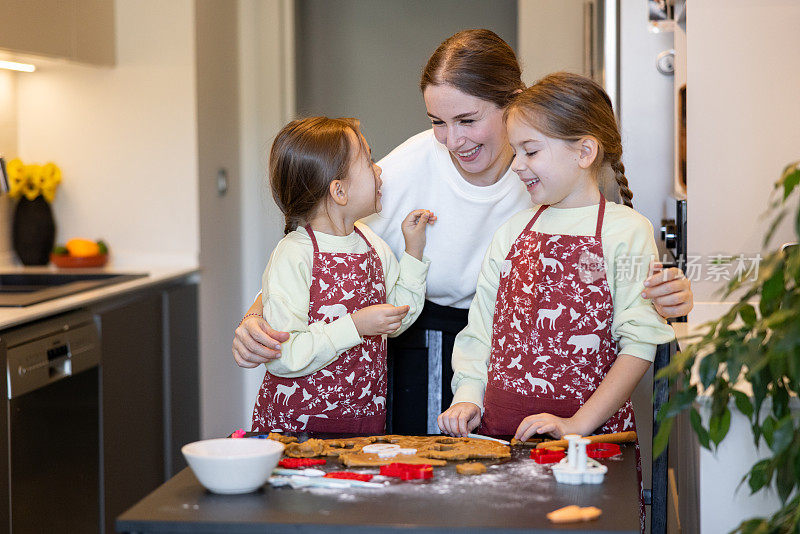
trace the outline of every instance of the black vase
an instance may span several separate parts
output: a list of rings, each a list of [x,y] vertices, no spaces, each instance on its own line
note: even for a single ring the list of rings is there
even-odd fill
[[[51,208],[48,202],[41,195],[31,201],[24,197],[18,201],[13,219],[12,242],[13,247],[21,262],[25,265],[45,265],[49,263],[49,255],[53,248],[55,239],[55,225]]]

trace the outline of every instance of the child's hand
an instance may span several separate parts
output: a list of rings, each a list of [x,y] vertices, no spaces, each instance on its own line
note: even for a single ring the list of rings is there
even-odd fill
[[[543,434],[548,433],[556,439],[560,439],[566,434],[575,433],[582,434],[575,426],[571,418],[562,418],[546,413],[542,413],[526,417],[519,425],[514,438],[523,442],[535,434]]]
[[[481,411],[478,406],[470,402],[460,402],[453,405],[447,410],[438,416],[437,422],[440,429],[447,434],[454,436],[465,437],[480,424],[481,416]]]
[[[401,326],[401,322],[411,307],[407,305],[397,307],[387,303],[369,306],[361,309],[351,314],[352,319],[361,337],[381,335],[394,333]]]
[[[434,223],[437,219],[433,212],[423,209],[417,209],[408,214],[401,224],[401,228],[405,241],[405,252],[421,261],[426,241],[426,225]]]

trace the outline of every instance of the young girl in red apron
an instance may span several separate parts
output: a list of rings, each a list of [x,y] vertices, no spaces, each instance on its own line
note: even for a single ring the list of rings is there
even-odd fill
[[[641,298],[648,257],[656,252],[651,224],[629,208],[631,196],[622,166],[620,136],[608,96],[593,80],[577,75],[559,73],[548,76],[520,94],[504,112],[510,142],[516,153],[512,165],[539,208],[520,213],[499,229],[489,250],[470,312],[470,325],[457,336],[453,356],[454,378],[454,405],[439,417],[441,429],[460,436],[480,425],[479,433],[510,436],[523,440],[539,432],[553,435],[607,433],[635,430],[635,420],[629,396],[650,365],[657,345],[675,336],[649,302]],[[626,207],[607,202],[599,192],[597,176],[604,165],[614,169]],[[610,279],[606,273],[627,255],[645,265],[638,283]],[[641,486],[641,466],[636,442],[637,472]],[[640,497],[640,523],[644,529],[644,506]]]
[[[371,161],[369,150],[355,120],[318,117],[291,122],[277,136],[270,153],[270,180],[274,199],[286,217],[286,237],[276,246],[264,275],[264,317],[291,335],[282,345],[281,357],[269,363],[255,403],[252,431],[295,431],[374,434],[384,432],[387,388],[386,335],[396,334],[408,327],[420,312],[424,301],[427,263],[422,261],[426,226],[436,219],[427,210],[415,210],[402,222],[407,251],[399,262],[381,239],[355,221],[380,210],[380,168]]]

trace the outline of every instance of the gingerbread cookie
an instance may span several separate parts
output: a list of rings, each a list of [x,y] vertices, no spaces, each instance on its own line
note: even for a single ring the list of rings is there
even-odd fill
[[[284,452],[286,456],[296,458],[309,458],[323,455],[324,445],[323,440],[315,439],[309,439],[301,443],[290,443],[286,445]]]
[[[342,463],[348,466],[370,466],[387,465],[394,462],[439,465],[444,465],[449,460],[486,459],[510,458],[510,450],[508,446],[492,441],[470,438],[457,438],[445,436],[415,436],[385,435],[378,436],[323,440],[309,440],[301,444],[288,444],[285,455],[293,457],[304,457],[321,456],[338,457]]]
[[[459,464],[456,466],[456,470],[459,474],[464,475],[477,475],[485,473],[487,469],[485,465],[479,462],[469,462],[467,463]]]

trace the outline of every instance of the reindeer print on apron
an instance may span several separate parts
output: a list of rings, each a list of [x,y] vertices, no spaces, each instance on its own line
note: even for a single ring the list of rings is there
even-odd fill
[[[253,431],[269,431],[273,430],[351,433],[383,433],[385,424],[386,382],[386,342],[383,336],[370,336],[361,344],[346,351],[325,368],[309,375],[297,378],[282,378],[266,373],[253,411]],[[361,254],[320,252],[313,230],[307,226],[314,250],[308,324],[320,321],[327,323],[365,307],[386,302],[382,264],[375,250],[359,230],[354,229],[369,246],[369,251]]]
[[[533,231],[532,227],[547,206],[540,207],[512,246],[502,267],[494,315],[491,351],[481,433],[492,435],[514,435],[523,418],[539,413],[548,413],[564,418],[571,417],[589,398],[607,374],[617,357],[617,345],[612,336],[613,303],[604,265],[601,233],[606,201],[601,196],[594,236],[552,235]],[[627,401],[597,432],[607,433],[636,429],[631,401]],[[638,447],[636,443],[637,469],[641,478]]]

